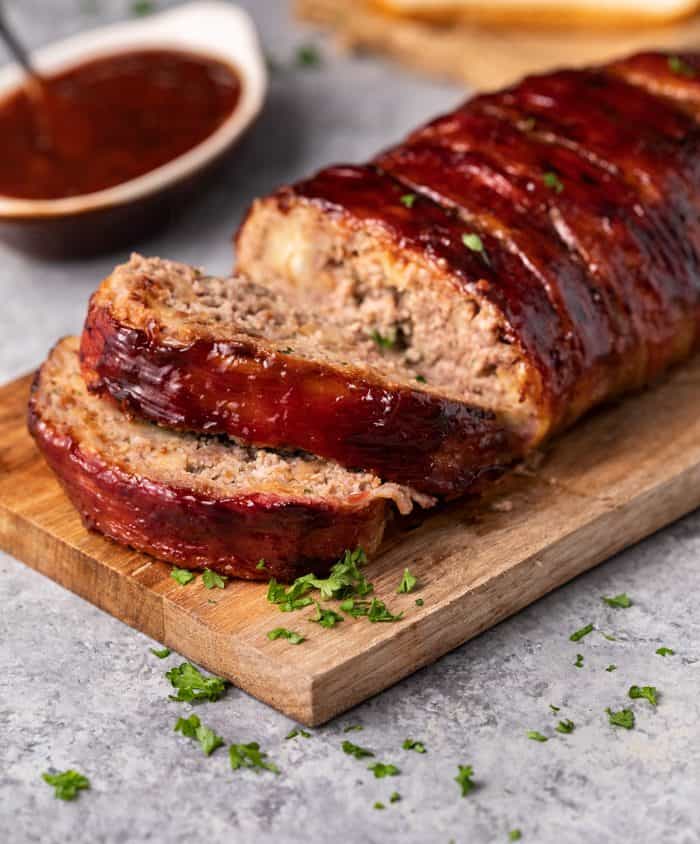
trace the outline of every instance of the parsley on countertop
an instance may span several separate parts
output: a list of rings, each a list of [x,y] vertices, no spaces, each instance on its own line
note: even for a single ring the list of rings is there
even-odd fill
[[[632,685],[629,690],[628,694],[631,699],[647,699],[653,706],[657,706],[658,700],[657,696],[658,694],[656,687],[650,686],[644,686]]]
[[[373,808],[377,810],[383,810],[386,808],[384,804],[380,801],[376,801],[373,805]]]
[[[287,640],[293,645],[299,645],[305,641],[305,637],[297,632],[285,628],[279,627],[271,630],[267,633],[267,638],[272,641],[282,638]]]
[[[621,593],[613,597],[607,597],[603,596],[602,599],[608,606],[616,608],[629,608],[633,603],[626,593]]]
[[[400,801],[401,800],[401,796],[398,792],[394,791],[390,796],[389,801],[390,799],[390,803],[395,803]]]
[[[374,773],[375,778],[384,778],[388,776],[395,776],[400,773],[400,769],[396,766],[392,764],[380,762],[373,762],[367,768]]]
[[[171,669],[164,674],[177,691],[177,695],[170,695],[171,700],[196,703],[203,701],[215,701],[221,698],[225,692],[227,682],[221,678],[214,676],[205,676],[196,668],[187,661]]]
[[[522,836],[520,829],[514,829],[509,832],[509,841],[517,841],[521,840]]]
[[[302,737],[307,738],[311,737],[311,733],[301,728],[294,728],[285,736],[285,740],[293,739],[298,736]]]
[[[582,654],[577,654],[576,656],[576,660],[574,664],[574,666],[578,668],[582,668],[584,664],[584,658]]]
[[[159,659],[164,659],[168,657],[171,653],[171,649],[165,647],[161,649],[150,648],[150,652]]]
[[[418,753],[422,754],[427,752],[425,746],[423,742],[414,740],[408,737],[403,743],[402,748],[405,750],[412,750]]]
[[[344,740],[341,745],[342,749],[346,754],[354,756],[354,758],[359,759],[371,757],[374,757],[374,752],[370,750],[354,744],[348,740]]]
[[[617,670],[617,665],[613,664],[611,664],[607,666],[605,670],[608,672],[611,672]]]
[[[454,779],[460,787],[461,791],[461,796],[464,797],[472,791],[476,786],[476,785],[472,778],[473,776],[473,770],[472,766],[458,765],[458,774]]]
[[[321,64],[321,55],[317,47],[312,44],[307,44],[298,46],[296,53],[296,65],[303,68],[318,68]]]
[[[635,717],[633,712],[628,709],[624,709],[617,711],[612,711],[609,707],[605,710],[608,715],[610,724],[628,729],[632,729],[635,724]]]
[[[180,717],[176,723],[174,729],[175,732],[179,732],[184,736],[198,741],[205,755],[209,756],[214,750],[223,745],[223,739],[212,730],[202,724],[199,718],[195,713],[186,718]]]
[[[557,732],[564,734],[568,734],[574,731],[575,726],[574,722],[569,719],[564,719],[558,723],[558,724],[555,728]]]
[[[547,742],[548,738],[538,731],[534,730],[527,731],[527,738],[539,742]]]
[[[54,798],[70,801],[75,799],[79,790],[90,789],[89,779],[82,774],[72,769],[61,772],[53,773],[46,772],[42,774],[42,779],[48,784],[54,787]]]
[[[251,742],[247,744],[231,744],[229,747],[229,757],[232,770],[237,770],[241,768],[247,768],[255,770],[257,774],[261,770],[266,770],[278,774],[280,773],[278,767],[267,759],[267,753],[260,750],[260,745],[256,742]]]
[[[673,649],[663,646],[655,650],[655,653],[664,657],[668,655],[674,655],[675,651]]]
[[[577,642],[579,641],[594,630],[594,624],[587,624],[587,625],[571,634],[569,640],[573,642]]]
[[[346,726],[343,730],[344,734],[345,733],[356,731],[361,731],[364,729],[363,725],[357,724],[352,724]]]

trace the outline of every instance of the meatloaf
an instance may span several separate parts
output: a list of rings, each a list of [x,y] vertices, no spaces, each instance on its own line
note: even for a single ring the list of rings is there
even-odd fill
[[[379,545],[392,501],[404,512],[411,509],[414,498],[406,488],[384,483],[372,473],[347,471],[337,464],[306,454],[286,454],[257,449],[213,436],[172,433],[152,424],[128,419],[114,403],[89,394],[80,374],[77,337],[59,341],[37,375],[30,400],[29,427],[34,439],[87,525],[120,542],[164,560],[191,568],[207,567],[224,574],[247,578],[290,580],[309,571],[322,572],[346,550],[360,546],[371,554]],[[266,568],[256,568],[262,558]]]
[[[228,434],[258,446],[301,449],[431,494],[451,495],[476,488],[519,454],[522,443],[493,412],[469,405],[451,389],[433,390],[418,362],[392,352],[401,341],[400,332],[384,335],[384,319],[363,318],[351,301],[342,312],[325,315],[324,303],[302,312],[273,290],[243,278],[217,279],[180,263],[134,256],[106,279],[91,299],[81,343],[81,363],[89,389],[115,397],[126,411],[175,429]]]
[[[434,389],[498,414],[530,449],[601,402],[644,385],[696,348],[700,313],[700,128],[695,120],[700,109],[700,55],[645,54],[602,67],[533,76],[507,90],[475,97],[451,113],[438,118],[365,166],[336,166],[254,203],[237,236],[238,270],[254,282],[272,286],[303,309],[322,301],[326,312],[342,313],[350,302],[363,320],[370,316],[383,334],[399,333],[403,343],[390,353],[420,369]]]

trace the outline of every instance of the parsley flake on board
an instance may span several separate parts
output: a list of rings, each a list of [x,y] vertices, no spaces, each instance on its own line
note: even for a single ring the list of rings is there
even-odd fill
[[[668,58],[668,64],[669,68],[674,74],[691,78],[696,76],[696,72],[694,68],[681,58],[675,55]]]
[[[285,740],[289,740],[299,736],[306,738],[311,737],[311,733],[301,728],[294,728],[285,736]]]
[[[401,581],[397,590],[397,594],[404,594],[411,593],[415,588],[418,582],[416,577],[411,574],[407,567],[404,571]]]
[[[411,209],[417,197],[415,193],[408,193],[401,196],[400,199],[401,204],[405,206],[406,208]]]
[[[568,734],[574,731],[575,726],[574,722],[569,719],[564,719],[558,723],[558,724],[555,728],[556,731],[563,734]]]
[[[556,713],[560,711],[560,707],[556,706],[552,704],[549,704],[549,708],[551,709],[553,713]]]
[[[527,738],[539,742],[547,742],[548,738],[538,731],[534,730],[527,731]]]
[[[402,748],[405,750],[412,750],[418,753],[423,754],[427,752],[425,746],[423,742],[414,740],[408,737],[403,743]]]
[[[221,678],[214,676],[205,676],[196,668],[187,661],[166,672],[165,676],[177,691],[177,695],[170,695],[171,700],[196,703],[204,701],[215,701],[221,698],[225,692],[227,683]]]
[[[383,810],[386,808],[384,804],[380,801],[376,801],[373,805],[374,810]]]
[[[225,588],[225,584],[228,578],[206,568],[202,574],[202,580],[205,588],[210,589],[216,588],[223,589]]]
[[[363,725],[357,724],[352,724],[346,726],[343,730],[344,734],[345,733],[356,731],[361,731],[364,729]]]
[[[307,44],[298,46],[296,53],[296,63],[299,67],[306,68],[315,68],[320,66],[321,62],[321,55],[317,47],[311,44]]]
[[[613,664],[611,664],[607,666],[605,670],[608,672],[611,672],[617,670],[617,665]]]
[[[375,778],[384,778],[388,776],[395,776],[400,773],[400,769],[396,766],[392,764],[380,762],[373,762],[367,768],[374,773]]]
[[[550,171],[544,173],[542,179],[546,187],[554,191],[558,194],[562,193],[565,187],[555,172]]]
[[[658,693],[656,687],[650,686],[644,686],[632,685],[629,690],[628,694],[631,699],[647,699],[653,706],[657,706],[658,700]]]
[[[628,608],[632,605],[632,601],[626,593],[621,593],[613,597],[607,597],[603,596],[601,599],[609,606],[615,608]]]
[[[668,655],[673,655],[676,653],[673,649],[663,646],[654,651],[656,654],[664,657]]]
[[[305,637],[297,632],[285,628],[279,627],[272,630],[267,633],[267,638],[272,641],[282,638],[287,640],[293,645],[298,645],[305,641]]]
[[[198,741],[205,755],[209,756],[214,750],[223,745],[224,742],[222,738],[209,728],[202,725],[200,719],[195,713],[186,718],[179,718],[174,727],[174,732],[179,732],[184,736]]]
[[[458,774],[454,779],[460,787],[462,797],[466,796],[476,787],[476,783],[472,780],[473,774],[473,767],[471,766],[458,765]]]
[[[584,664],[584,658],[582,654],[577,654],[576,656],[576,660],[574,664],[574,666],[578,668],[582,668]]]
[[[90,789],[89,779],[82,774],[72,769],[61,772],[53,773],[46,772],[42,774],[42,779],[48,784],[54,787],[54,797],[58,799],[69,801],[74,800],[77,796],[79,790]]]
[[[278,767],[267,759],[267,753],[260,750],[260,745],[256,742],[251,742],[247,744],[231,744],[229,747],[229,757],[232,770],[237,770],[241,768],[253,769],[257,773],[262,770],[266,770],[276,774],[280,773]]]
[[[373,340],[380,350],[390,350],[394,348],[397,342],[397,338],[395,332],[393,336],[381,334],[377,329],[373,329],[370,335],[372,340]]]
[[[635,724],[635,717],[633,712],[628,709],[624,709],[617,711],[613,711],[609,708],[606,708],[606,712],[608,716],[610,724],[628,729],[632,729]]]
[[[415,605],[418,607],[422,607],[424,604],[424,599],[420,598],[419,598],[415,600]]]
[[[267,592],[267,600],[271,603],[277,604],[281,612],[289,612],[300,609],[313,603],[312,599],[305,594],[314,588],[308,580],[314,575],[306,575],[302,578],[298,578],[287,590],[283,584],[278,583],[274,577],[269,580]]]
[[[182,586],[186,585],[196,578],[196,574],[189,570],[173,567],[169,575]]]
[[[383,602],[375,598],[373,598],[368,609],[367,617],[370,622],[395,622],[401,620],[403,617],[403,612],[399,612],[398,614],[392,614],[388,609]]]
[[[374,757],[374,752],[370,750],[354,744],[348,740],[344,740],[341,745],[343,752],[354,757],[354,758],[359,759],[371,757]]]
[[[389,799],[390,803],[395,803],[400,801],[401,799],[401,795],[397,792],[395,791],[391,794]]]
[[[150,652],[159,659],[164,659],[168,657],[171,653],[171,649],[165,647],[161,649],[150,648]]]
[[[514,829],[509,832],[509,841],[518,841],[522,839],[522,834],[520,829]]]
[[[337,623],[344,621],[343,616],[331,609],[326,609],[322,608],[318,601],[315,602],[317,610],[316,615],[310,618],[309,620],[318,624],[324,628],[330,628],[335,627]]]
[[[577,642],[579,641],[594,630],[594,624],[587,624],[587,625],[571,634],[569,640],[573,642]]]

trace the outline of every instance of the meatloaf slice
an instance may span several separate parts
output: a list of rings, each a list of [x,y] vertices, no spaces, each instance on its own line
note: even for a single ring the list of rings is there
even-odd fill
[[[89,394],[80,373],[77,338],[66,338],[57,344],[35,378],[29,409],[29,430],[86,524],[123,544],[186,568],[208,567],[224,574],[253,579],[276,577],[286,581],[311,570],[321,572],[346,550],[360,546],[372,554],[381,540],[392,500],[403,510],[411,509],[410,493],[367,472],[350,472],[334,463],[304,454],[283,454],[239,445],[216,437],[174,433],[149,423],[129,420],[114,403]],[[265,570],[256,568],[261,558],[265,559]]]
[[[321,299],[312,307],[296,308],[277,292],[244,278],[217,279],[182,264],[134,255],[128,263],[117,268],[92,297],[81,343],[82,368],[90,389],[113,396],[126,410],[171,428],[227,434],[258,446],[302,449],[431,494],[453,494],[473,488],[523,452],[521,439],[491,411],[466,404],[447,377],[434,388],[436,362],[410,354],[408,329],[393,321],[394,302],[376,302],[374,313],[364,313],[352,297],[337,312]]]

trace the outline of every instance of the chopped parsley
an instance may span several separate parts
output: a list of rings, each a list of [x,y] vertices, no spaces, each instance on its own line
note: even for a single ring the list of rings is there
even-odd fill
[[[356,731],[361,731],[364,729],[363,725],[357,724],[352,724],[346,726],[343,731],[345,733]]]
[[[419,374],[415,377],[416,382],[422,383],[423,384],[427,383],[427,379],[423,375]]]
[[[407,567],[404,571],[401,581],[397,590],[397,594],[404,594],[412,592],[415,588],[417,584],[417,578],[411,574]]]
[[[396,614],[392,614],[387,608],[383,602],[375,598],[373,598],[368,609],[367,617],[370,622],[392,622],[399,621],[403,616],[403,612]]]
[[[520,829],[514,829],[509,832],[508,836],[510,841],[518,841],[522,839],[522,834]]]
[[[134,0],[131,4],[131,13],[135,16],[145,16],[155,11],[155,5],[153,0]]]
[[[168,657],[171,653],[171,649],[165,647],[161,649],[150,648],[150,652],[159,659],[164,659]]]
[[[657,706],[658,700],[658,693],[656,687],[650,686],[644,686],[632,685],[629,690],[628,694],[631,699],[647,699],[653,706]]]
[[[475,233],[464,233],[462,236],[462,242],[468,249],[481,255],[482,258],[486,264],[490,264],[489,256],[483,244],[481,237]]]
[[[298,578],[287,590],[283,584],[278,583],[274,577],[269,580],[267,594],[267,600],[272,603],[277,604],[281,612],[289,612],[300,609],[313,603],[313,599],[305,595],[314,588],[308,580],[314,575],[306,575],[302,578]]]
[[[195,713],[186,718],[180,717],[176,723],[174,729],[175,732],[179,732],[184,736],[198,741],[205,755],[209,756],[214,750],[223,745],[224,742],[222,738],[209,728],[202,725],[200,719]]]
[[[380,801],[376,801],[373,805],[374,810],[383,810],[386,808],[384,804]]]
[[[392,350],[395,346],[397,341],[396,332],[393,336],[381,334],[377,329],[373,329],[370,335],[372,340],[373,340],[380,350]]]
[[[468,795],[476,786],[476,785],[472,778],[473,776],[473,770],[472,766],[458,765],[458,774],[454,779],[460,787],[462,798]]]
[[[542,179],[545,186],[559,194],[564,190],[564,186],[558,176],[555,172],[550,171],[544,173]]]
[[[296,65],[303,68],[315,68],[320,66],[321,62],[321,55],[318,49],[313,44],[308,44],[304,45],[300,45],[296,51]]]
[[[237,770],[241,768],[248,768],[256,771],[267,770],[279,775],[278,766],[267,760],[267,753],[260,750],[260,745],[256,742],[251,742],[247,744],[231,744],[229,747],[229,757],[232,770]]]
[[[214,676],[205,676],[196,668],[187,661],[171,669],[164,674],[177,691],[177,696],[170,695],[171,700],[196,703],[204,701],[215,701],[221,698],[225,692],[227,682],[221,678]]]
[[[262,570],[266,569],[266,564],[264,559],[260,559],[256,566],[256,570]]]
[[[633,712],[628,709],[624,709],[617,711],[613,711],[609,708],[605,708],[608,715],[610,725],[618,726],[627,729],[632,729],[635,724],[635,717]]]
[[[587,624],[587,625],[571,634],[569,640],[573,642],[577,642],[579,641],[594,630],[594,624]]]
[[[552,704],[549,704],[549,708],[551,709],[553,713],[556,713],[560,711],[560,707],[556,706]]]
[[[196,578],[196,574],[189,570],[173,567],[169,575],[182,586],[186,585]]]
[[[418,607],[422,607],[424,604],[424,599],[420,598],[419,598],[415,600],[415,605]]]
[[[603,596],[602,599],[608,606],[616,608],[629,608],[633,603],[626,593],[621,593],[613,597],[607,597]]]
[[[423,754],[427,752],[425,746],[423,742],[407,738],[403,743],[402,748],[405,750],[412,750],[418,753]]]
[[[392,764],[380,762],[373,762],[367,768],[374,773],[375,778],[384,778],[388,776],[395,776],[400,773],[400,769],[396,766]]]
[[[228,578],[206,568],[202,574],[202,578],[205,588],[210,589],[216,588],[223,589],[225,588],[225,584]]]
[[[301,728],[294,728],[285,736],[285,740],[289,740],[299,736],[306,738],[311,737],[311,733]]]
[[[68,801],[73,800],[77,797],[78,791],[91,788],[88,778],[82,774],[72,769],[53,774],[46,772],[42,774],[42,779],[48,784],[54,787],[54,797],[60,799]]]
[[[412,193],[408,193],[400,196],[400,201],[406,208],[411,209],[416,199],[416,194]]]
[[[674,74],[691,78],[695,77],[696,73],[695,69],[680,57],[675,55],[668,58],[668,64],[669,68]]]
[[[600,631],[602,636],[607,640],[610,641],[617,641],[616,637],[610,634]]]
[[[322,608],[318,601],[315,602],[317,610],[316,615],[310,618],[309,620],[318,624],[324,628],[330,628],[335,627],[338,622],[342,622],[344,620],[342,615],[330,609],[326,609]]]
[[[617,665],[613,664],[611,664],[607,666],[605,670],[608,672],[611,672],[617,670]]]
[[[271,630],[267,633],[267,638],[272,641],[282,638],[288,640],[293,645],[298,645],[305,641],[305,637],[297,632],[285,628],[279,627]]]
[[[668,655],[673,655],[676,653],[673,649],[663,646],[655,650],[655,653],[664,657]]]
[[[348,740],[344,740],[341,745],[343,752],[354,757],[354,758],[359,759],[371,757],[374,757],[374,752],[370,750],[354,744]]]
[[[395,803],[400,801],[401,799],[401,795],[397,792],[395,791],[391,794],[389,799],[390,803]]]
[[[547,742],[548,738],[538,731],[534,730],[527,731],[527,738],[539,742]]]
[[[582,654],[577,654],[576,656],[576,660],[574,664],[574,666],[578,668],[582,668],[584,664],[584,658]]]
[[[574,731],[575,726],[574,722],[569,719],[564,719],[558,723],[558,724],[555,728],[556,731],[563,734],[568,734]]]

